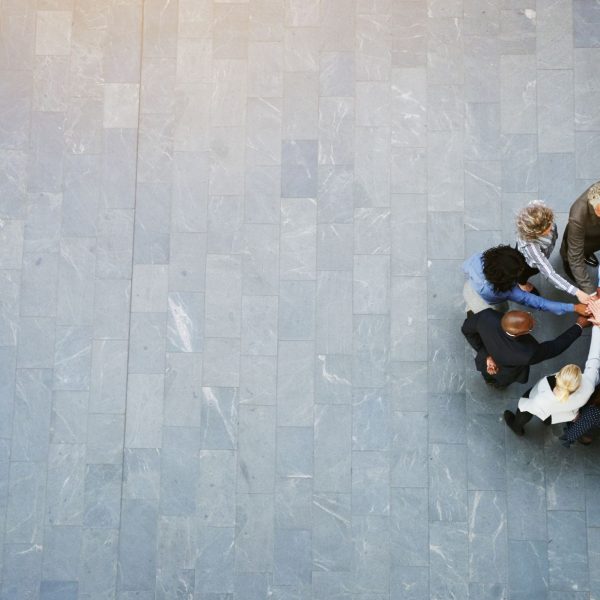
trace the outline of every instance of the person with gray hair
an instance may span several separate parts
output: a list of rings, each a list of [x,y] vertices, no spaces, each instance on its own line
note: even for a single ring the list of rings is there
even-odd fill
[[[581,290],[588,294],[593,294],[598,290],[586,268],[586,264],[597,267],[599,263],[594,253],[600,249],[600,182],[597,182],[585,191],[572,205],[569,212],[569,219],[563,237],[560,253],[567,276],[573,280]]]
[[[516,219],[517,241],[517,248],[525,258],[527,267],[519,277],[518,283],[524,291],[533,292],[533,285],[527,281],[530,277],[540,272],[555,288],[577,297],[579,302],[587,304],[590,300],[590,296],[582,290],[577,288],[556,272],[549,259],[557,240],[558,234],[553,210],[542,201],[536,200],[531,202],[520,210]]]

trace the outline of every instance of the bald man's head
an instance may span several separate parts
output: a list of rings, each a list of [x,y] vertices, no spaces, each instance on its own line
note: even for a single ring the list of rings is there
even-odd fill
[[[503,330],[507,333],[513,336],[523,335],[528,333],[534,328],[534,320],[530,313],[522,311],[509,311],[502,316],[501,325]]]

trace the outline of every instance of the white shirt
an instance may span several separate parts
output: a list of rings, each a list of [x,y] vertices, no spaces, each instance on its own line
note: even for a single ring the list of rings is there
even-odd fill
[[[571,394],[566,402],[562,402],[554,395],[546,377],[542,378],[532,389],[528,398],[520,398],[518,405],[519,410],[528,412],[544,420],[550,417],[553,424],[571,421],[577,416],[579,410],[589,399],[598,383],[600,364],[600,330],[599,326],[593,326],[590,347],[580,387],[575,392]]]

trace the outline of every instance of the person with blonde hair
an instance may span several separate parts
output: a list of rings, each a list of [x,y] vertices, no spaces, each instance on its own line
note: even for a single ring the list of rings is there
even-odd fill
[[[600,327],[594,325],[592,332],[591,343],[585,367],[583,374],[579,366],[572,364],[565,365],[558,373],[542,378],[519,399],[516,415],[507,409],[504,413],[504,420],[514,433],[520,436],[524,435],[524,426],[535,415],[547,424],[565,423],[576,419],[580,408],[586,404],[592,395],[599,381],[600,357]],[[599,301],[591,301],[593,305],[599,305]],[[596,306],[596,313],[600,307]]]
[[[560,251],[566,275],[575,282],[578,288],[589,294],[593,294],[598,290],[585,265],[598,267],[599,263],[594,253],[600,249],[600,181],[587,188],[572,205],[570,209],[568,223],[565,230]]]
[[[541,201],[533,201],[519,211],[516,219],[517,239],[517,248],[523,255],[527,264],[527,268],[520,276],[518,283],[523,290],[529,292],[533,291],[533,285],[527,282],[530,276],[540,273],[556,288],[574,296],[582,303],[588,303],[591,297],[584,291],[577,288],[556,272],[549,259],[554,248],[558,237],[554,214],[551,208]]]

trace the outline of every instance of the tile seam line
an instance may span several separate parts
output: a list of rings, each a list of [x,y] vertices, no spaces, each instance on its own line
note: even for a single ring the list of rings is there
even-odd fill
[[[144,55],[144,24],[145,2],[141,1],[140,6],[140,34],[139,41],[140,47],[139,72],[139,89],[137,107],[138,108],[135,153],[135,176],[133,204],[133,227],[131,243],[131,266],[128,320],[127,355],[127,367],[125,381],[125,404],[123,414],[123,429],[121,463],[121,478],[120,493],[118,539],[116,557],[116,567],[114,585],[115,594],[119,595],[120,561],[122,542],[122,524],[124,497],[125,451],[127,424],[128,388],[130,372],[132,316],[133,288],[133,273],[135,262],[134,250],[135,246],[136,219],[139,165],[139,152],[142,87],[142,67]],[[161,372],[164,376],[164,366]]]

